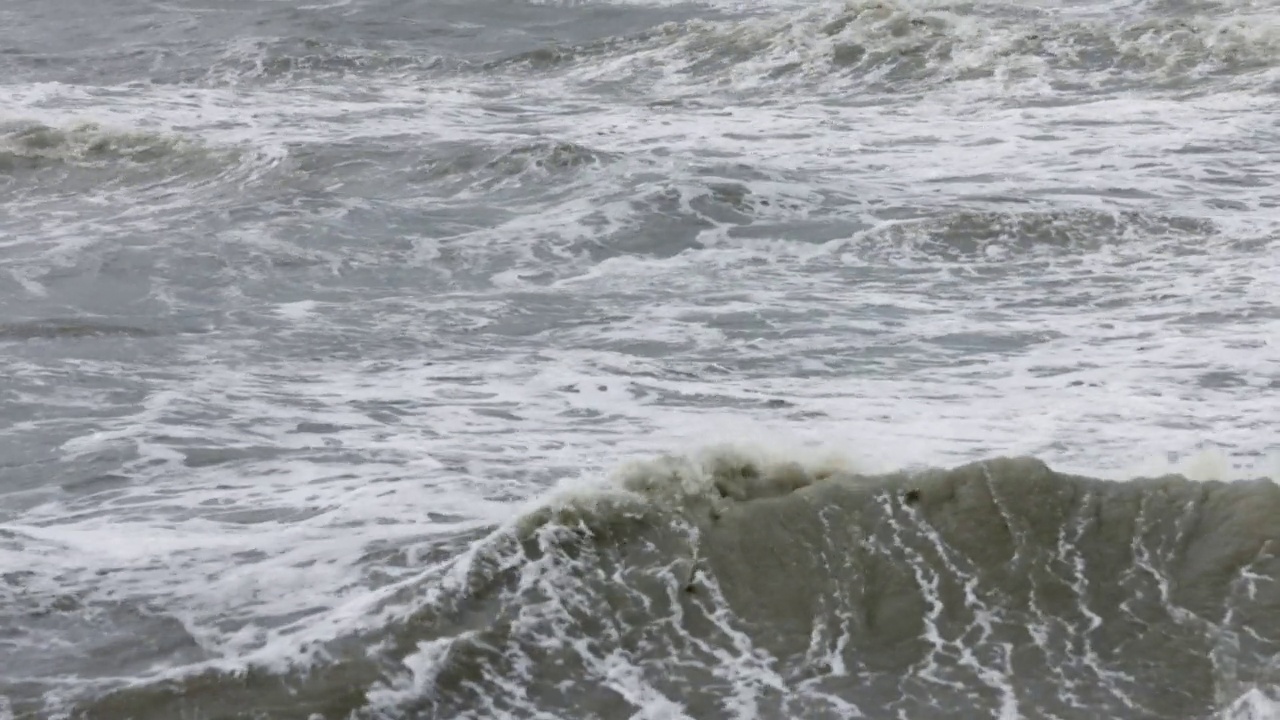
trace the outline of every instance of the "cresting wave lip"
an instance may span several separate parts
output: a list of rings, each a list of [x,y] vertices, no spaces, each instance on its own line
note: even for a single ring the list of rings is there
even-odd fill
[[[210,67],[189,71],[193,78],[217,84],[223,82],[235,83],[251,80],[274,83],[320,78],[340,78],[370,74],[405,73],[419,74],[455,69],[463,64],[462,60],[451,61],[446,57],[434,54],[419,54],[400,46],[371,47],[316,38],[285,38],[256,38],[236,40]]]
[[[1039,210],[1008,212],[956,209],[943,214],[893,221],[860,233],[842,243],[857,248],[871,258],[915,254],[937,260],[1006,260],[1011,256],[1086,253],[1108,246],[1123,246],[1128,243],[1149,240],[1189,247],[1201,245],[1217,231],[1216,223],[1201,218],[1145,213],[1131,210],[1103,211],[1082,207],[1073,209]],[[1141,252],[1151,252],[1150,244],[1143,244]]]
[[[394,605],[370,611],[388,620],[382,628],[329,644],[319,665],[297,672],[216,672],[118,691],[78,707],[77,718],[336,717],[400,718],[660,715],[664,717],[953,717],[954,707],[968,707],[975,717],[1243,718],[1266,702],[1280,678],[1280,625],[1273,610],[1280,602],[1280,489],[1273,481],[1194,482],[1175,475],[1116,482],[1058,473],[1032,458],[999,458],[950,469],[863,475],[840,463],[770,458],[737,450],[714,450],[695,457],[669,457],[626,465],[605,484],[556,492],[514,521],[474,540],[461,556],[394,592]]]
[[[608,164],[619,159],[617,154],[598,150],[573,142],[551,139],[539,139],[534,141],[481,146],[465,145],[455,149],[446,149],[437,156],[428,159],[419,174],[425,180],[445,184],[450,190],[470,189],[476,186],[485,189],[522,177],[543,180],[547,177],[580,170],[585,167]]]
[[[52,167],[69,166],[88,168],[120,167],[123,162],[146,168],[161,163],[198,163],[215,156],[218,152],[178,134],[143,131],[112,129],[93,122],[83,122],[64,127],[53,127],[36,122],[0,122],[0,174],[12,174]]]
[[[995,78],[1004,83],[1042,78],[1064,89],[1124,86],[1137,82],[1178,84],[1209,74],[1243,74],[1273,67],[1280,56],[1280,26],[1272,16],[1150,16],[1119,24],[1112,19],[1060,17],[1029,12],[1015,21],[972,13],[968,4],[859,0],[831,7],[795,9],[735,20],[694,20],[665,24],[630,37],[612,38],[576,46],[553,45],[482,65],[486,70],[505,67],[532,72],[557,72],[570,68],[592,82],[632,77],[662,84],[702,84],[712,79],[733,88],[793,88],[796,82],[846,81],[854,77],[868,90],[898,90],[910,86]]]

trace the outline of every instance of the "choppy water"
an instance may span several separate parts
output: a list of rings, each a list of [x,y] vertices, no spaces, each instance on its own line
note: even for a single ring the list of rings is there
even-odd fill
[[[1280,439],[1280,12],[1262,0],[748,3],[350,0],[310,5],[262,0],[85,3],[14,0],[0,8],[0,718],[909,717],[1090,718],[1264,718],[1280,714]]]

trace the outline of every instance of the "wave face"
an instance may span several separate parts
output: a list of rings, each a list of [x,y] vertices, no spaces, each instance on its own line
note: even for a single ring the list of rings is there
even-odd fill
[[[562,495],[492,534],[416,590],[427,603],[375,633],[330,647],[332,663],[290,677],[255,671],[234,676],[212,674],[162,687],[121,692],[76,715],[85,718],[354,716],[371,718],[612,717],[780,718],[913,717],[1200,718],[1220,714],[1245,718],[1280,676],[1273,659],[1280,651],[1279,489],[1272,481],[1194,482],[1177,475],[1115,482],[1057,473],[1033,458],[996,459],[945,470],[873,476],[717,451],[696,459],[665,458],[624,468],[609,489]]]

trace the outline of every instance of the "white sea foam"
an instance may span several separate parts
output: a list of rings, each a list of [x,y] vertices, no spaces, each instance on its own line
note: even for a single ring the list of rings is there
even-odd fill
[[[1103,22],[1047,1],[1027,24],[963,14],[944,3],[902,3],[866,10],[834,35],[818,32],[850,10],[778,4],[760,18],[679,24],[532,78],[515,74],[386,77],[256,88],[246,79],[208,87],[11,84],[0,87],[1,122],[39,123],[71,138],[40,158],[83,156],[86,121],[95,139],[144,135],[214,154],[209,169],[155,183],[111,181],[82,190],[83,207],[12,181],[0,234],[6,272],[37,308],[61,307],[64,278],[82,271],[98,279],[140,247],[149,302],[218,329],[236,312],[275,318],[260,336],[217,331],[91,424],[38,418],[3,431],[19,438],[65,431],[58,462],[116,458],[124,484],[94,492],[46,492],[0,526],[22,540],[20,550],[3,547],[5,572],[28,573],[31,593],[49,598],[72,589],[87,601],[145,600],[178,619],[204,651],[227,660],[295,658],[300,639],[340,633],[359,623],[379,584],[414,576],[414,561],[448,537],[504,520],[553,484],[597,479],[629,458],[743,442],[786,456],[836,449],[871,469],[940,464],[999,454],[1033,454],[1058,468],[1118,477],[1177,470],[1201,480],[1279,475],[1276,439],[1280,286],[1275,201],[1277,99],[1258,90],[1274,80],[1275,18],[1196,16],[1185,29],[1140,18],[1113,32],[1150,81],[1211,74],[1234,56],[1260,65],[1195,97],[1105,86],[1110,76],[1071,65],[1066,38],[1023,52],[1017,44],[1064,12],[1099,38]],[[280,216],[186,236],[178,219],[219,183],[266,190],[310,149],[364,141],[380,148],[424,147],[424,167],[460,145],[507,150],[534,142],[572,143],[601,157],[568,179],[528,168],[497,180],[461,169],[450,194],[403,191]],[[873,95],[881,76],[832,68],[838,45],[874,44],[888,24],[941,29],[951,50],[902,97]],[[109,392],[71,388],[68,377],[128,380],[130,365],[92,358],[39,367],[15,354],[0,361],[4,374],[60,391],[14,398],[88,418],[111,401]],[[296,297],[270,302],[252,289],[284,264],[314,266],[320,279],[411,269],[425,280],[372,297],[299,281]],[[425,214],[391,240],[324,244],[316,231],[381,207]],[[703,228],[661,252],[601,246],[667,213]],[[448,226],[426,213],[463,210],[499,190],[537,182],[547,189]],[[198,259],[217,271],[199,305],[174,269]],[[308,360],[259,351],[273,339],[302,346],[338,337]],[[574,318],[520,335],[535,301]],[[712,73],[698,66],[734,44],[743,57]],[[1255,691],[1230,712],[1259,713],[1271,701]],[[1055,81],[1091,80],[1088,96],[1055,89]],[[610,98],[590,89],[612,83],[645,90]],[[406,568],[367,560],[379,551],[404,554]],[[974,246],[945,237],[953,220]],[[1045,243],[1018,244],[1041,225]]]

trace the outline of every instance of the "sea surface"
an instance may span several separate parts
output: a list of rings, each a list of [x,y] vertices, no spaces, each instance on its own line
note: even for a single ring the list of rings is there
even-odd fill
[[[1280,10],[1273,0],[334,0],[6,0],[0,7],[0,720],[822,719],[848,718],[1257,720],[1280,717]]]

